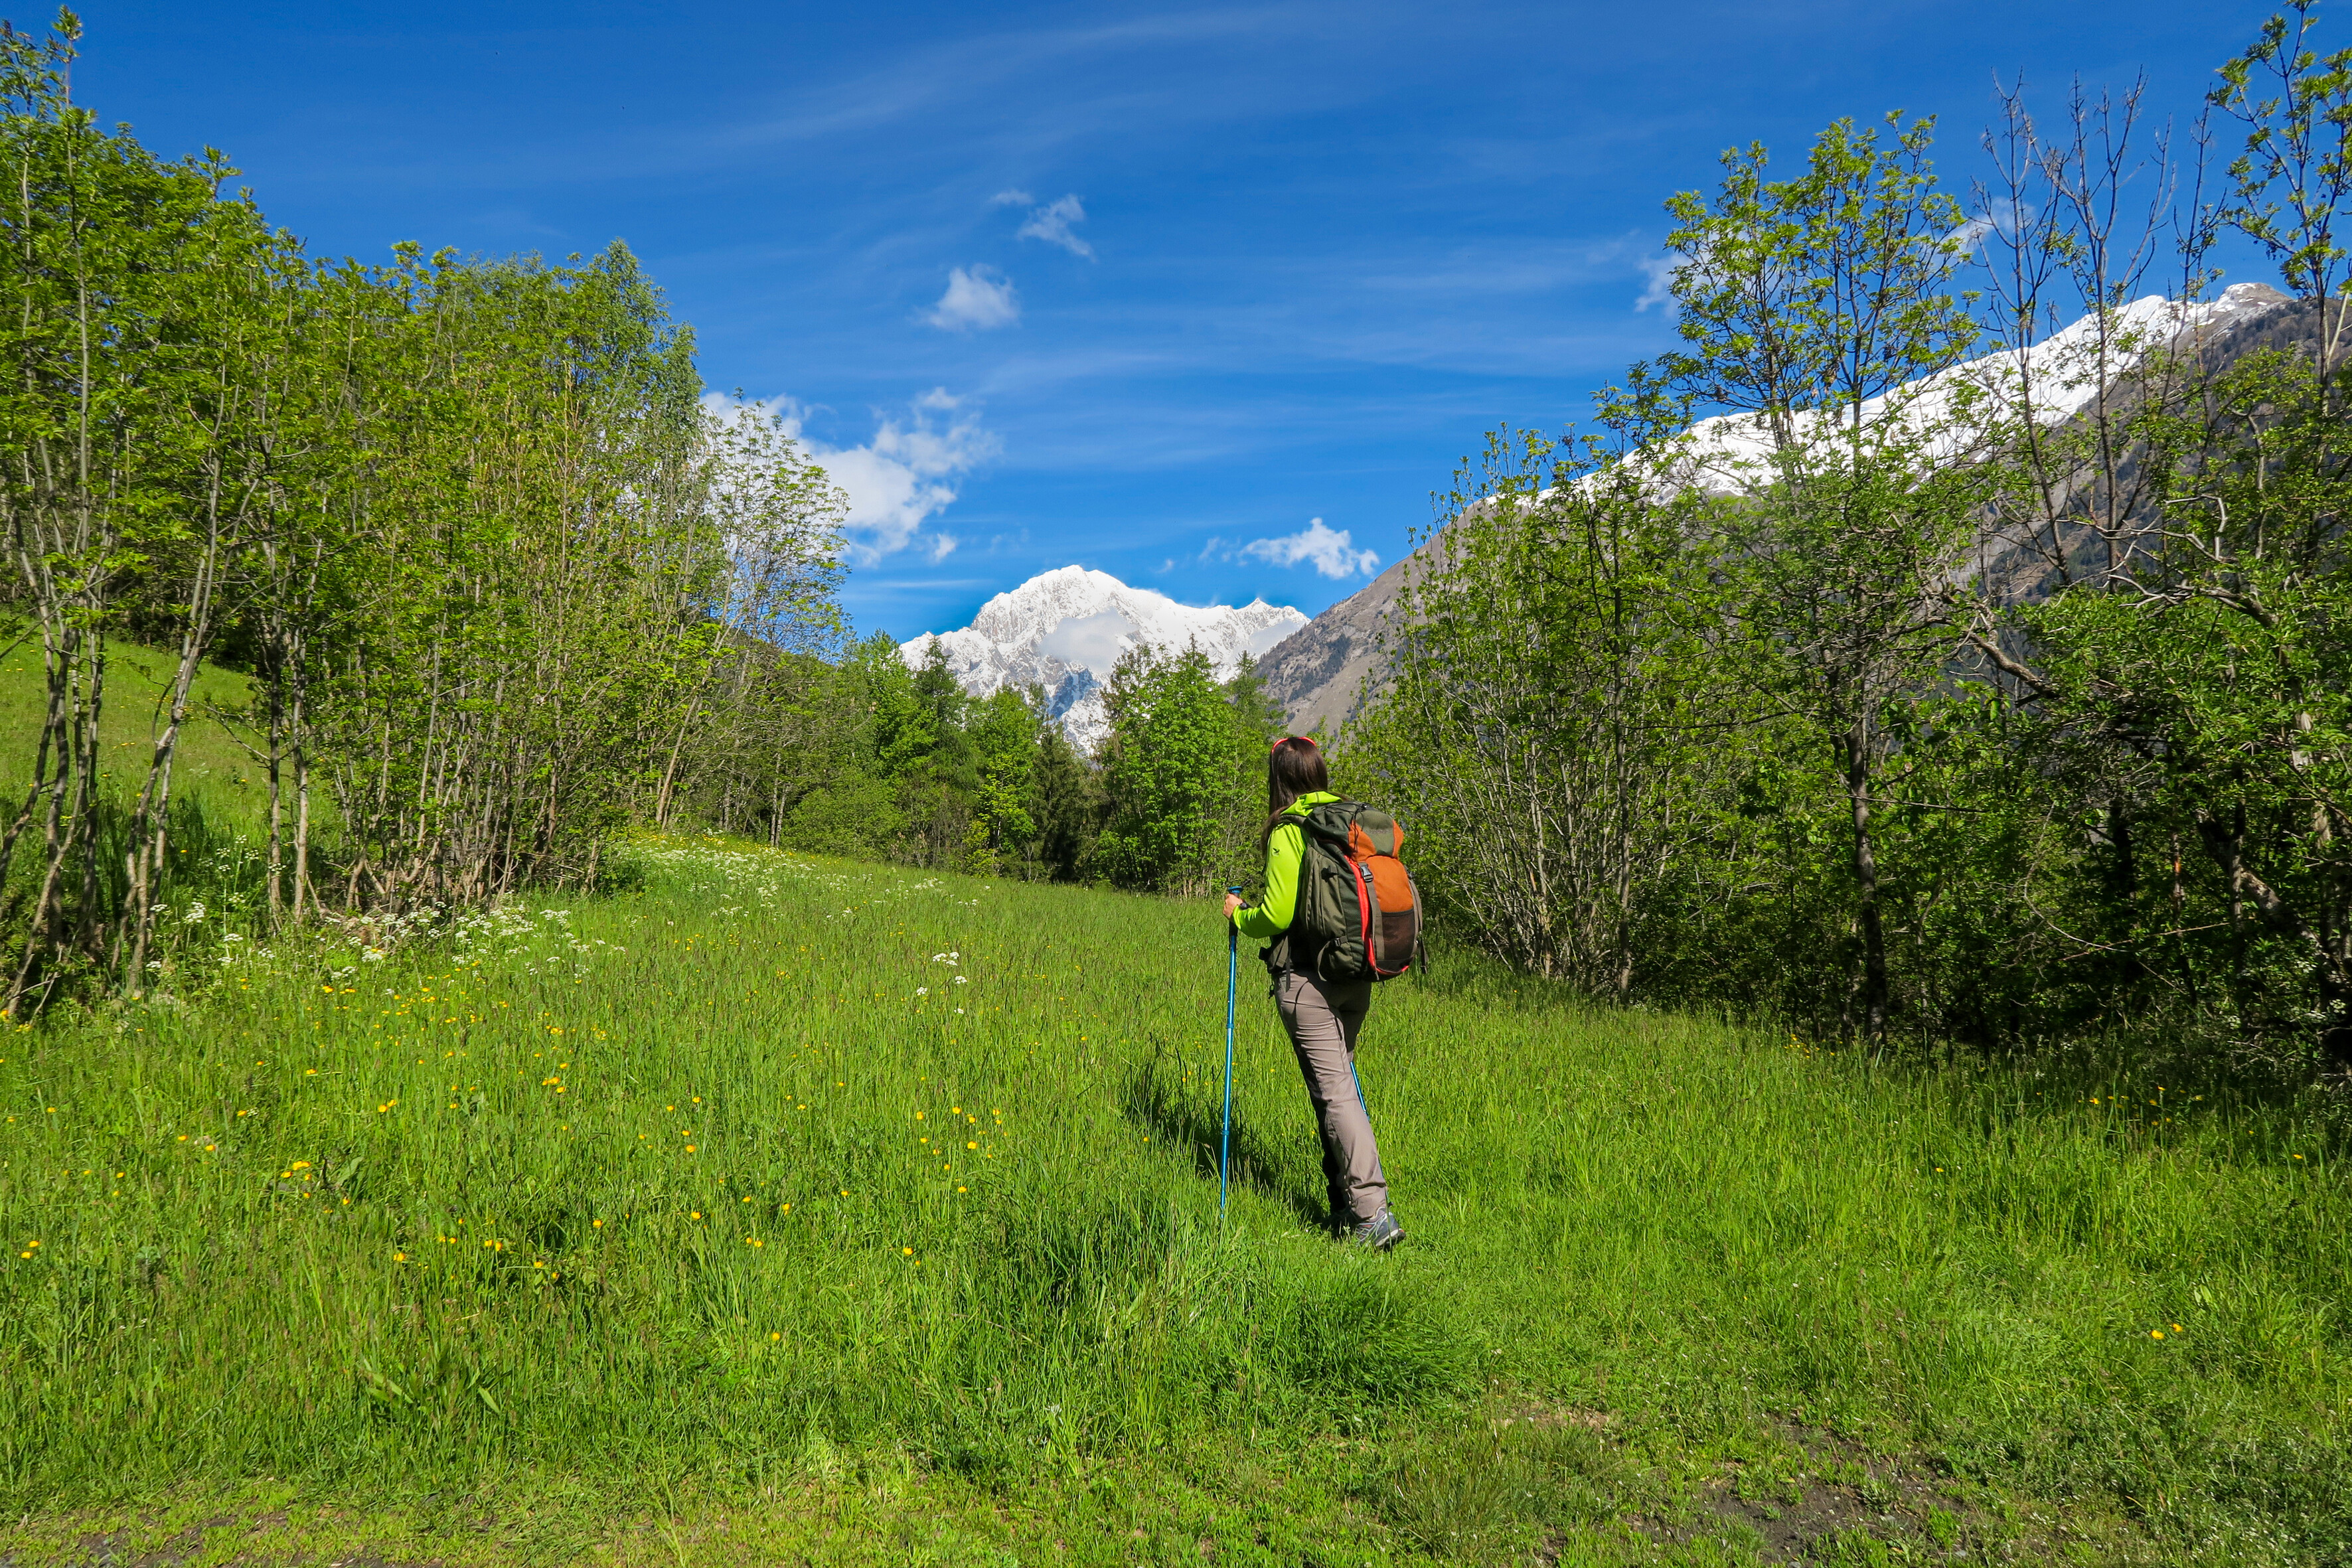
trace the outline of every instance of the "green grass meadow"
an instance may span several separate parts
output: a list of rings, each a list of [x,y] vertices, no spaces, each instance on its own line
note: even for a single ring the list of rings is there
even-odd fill
[[[1380,993],[1360,1060],[1407,1243],[1381,1258],[1326,1239],[1310,1115],[1257,966],[1244,953],[1232,1208],[1219,1217],[1215,1163],[1226,953],[1213,906],[833,862],[704,840],[635,845],[623,891],[562,905],[515,906],[386,952],[337,940],[231,944],[178,999],[12,1029],[0,1055],[0,1562],[787,1562],[1364,1563],[1427,1556],[1481,1562],[2343,1562],[2352,1548],[2344,1322],[2347,1203],[2318,1122],[2192,1086],[1882,1068],[1703,1020],[1593,1008],[1460,956]]]

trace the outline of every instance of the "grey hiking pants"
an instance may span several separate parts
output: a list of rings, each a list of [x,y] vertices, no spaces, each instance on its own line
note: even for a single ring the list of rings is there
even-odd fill
[[[1292,1043],[1318,1123],[1332,1224],[1349,1227],[1377,1216],[1388,1208],[1388,1190],[1371,1126],[1352,1070],[1353,1052],[1371,1000],[1370,982],[1331,986],[1297,971],[1281,971],[1275,976],[1275,1000]]]

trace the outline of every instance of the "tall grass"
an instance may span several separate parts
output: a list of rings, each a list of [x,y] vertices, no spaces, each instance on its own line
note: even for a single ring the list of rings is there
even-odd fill
[[[2352,1552],[2344,1326],[2347,1203],[2319,1126],[2294,1107],[2237,1104],[2206,1085],[2062,1081],[2015,1069],[1896,1072],[1691,1018],[1593,1010],[1463,958],[1380,993],[1361,1067],[1408,1243],[1379,1258],[1333,1245],[1318,1230],[1321,1180],[1303,1094],[1257,973],[1244,964],[1233,1208],[1220,1221],[1214,1172],[1224,973],[1214,907],[916,873],[674,840],[635,849],[634,889],[562,909],[512,909],[368,959],[365,947],[254,947],[223,962],[214,994],[6,1035],[0,1089],[0,1507],[37,1512],[260,1474],[324,1489],[462,1488],[528,1468],[576,1477],[695,1473],[722,1489],[801,1475],[856,1453],[905,1452],[984,1486],[1238,1443],[1375,1436],[1447,1448],[1465,1413],[1503,1400],[1578,1415],[1573,1445],[1770,1458],[1791,1431],[1928,1455],[2000,1489],[2122,1510],[2174,1553],[2288,1562]],[[1477,1490],[1495,1462],[1457,1455],[1420,1479],[1367,1458],[1361,1483],[1408,1538],[1444,1545],[1438,1483]],[[1606,1516],[1615,1482],[1577,1481],[1574,1528]]]

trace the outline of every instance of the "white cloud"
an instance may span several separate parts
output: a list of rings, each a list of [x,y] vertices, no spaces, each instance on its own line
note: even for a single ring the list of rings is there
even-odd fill
[[[977,415],[942,387],[916,397],[906,419],[880,415],[873,438],[850,448],[834,448],[805,435],[806,408],[788,397],[773,403],[784,429],[850,498],[844,525],[854,563],[868,566],[919,542],[935,563],[956,549],[959,541],[940,531],[925,531],[923,525],[957,499],[961,479],[999,450],[996,437],[981,426]],[[715,393],[703,401],[719,417],[730,417],[737,405]]]
[[[1018,321],[1020,309],[1012,281],[986,265],[976,265],[969,270],[960,268],[952,269],[945,294],[924,319],[931,324],[948,331],[992,330]]]
[[[1352,549],[1349,531],[1331,531],[1320,518],[1311,519],[1307,528],[1294,535],[1255,541],[1242,546],[1239,554],[1279,565],[1294,565],[1303,563],[1311,563],[1321,575],[1333,578],[1371,574],[1379,566],[1379,557],[1373,551]]]
[[[1988,237],[1997,234],[2013,243],[2038,212],[2032,204],[2017,202],[2009,198],[1995,198],[1987,203],[1984,210],[1943,237],[1943,242],[1965,257],[1971,257]]]
[[[1943,242],[1963,255],[1971,254],[1986,237],[1995,232],[1999,226],[1991,217],[1980,216],[1966,221],[1943,237]]]
[[[1251,635],[1244,645],[1244,650],[1252,658],[1261,658],[1286,640],[1293,632],[1300,629],[1297,624],[1284,621],[1261,628]]]
[[[1634,303],[1636,313],[1645,311],[1654,306],[1662,307],[1664,314],[1670,317],[1676,312],[1672,291],[1675,270],[1684,259],[1677,256],[1661,256],[1639,259],[1636,264],[1645,279],[1645,288]]]
[[[1017,231],[1016,237],[1034,237],[1062,247],[1081,258],[1090,258],[1095,255],[1089,244],[1073,232],[1072,225],[1085,220],[1086,215],[1079,197],[1071,193],[1048,205],[1032,206],[1028,218]],[[1008,191],[1000,195],[998,201],[1018,195],[1025,199],[1025,194]]]
[[[1084,668],[1107,677],[1139,629],[1118,611],[1111,610],[1083,617],[1064,617],[1038,644],[1039,654],[1076,668]]]
[[[990,201],[991,206],[1006,205],[1034,205],[1035,198],[1029,192],[1016,188],[1009,188],[994,195]]]

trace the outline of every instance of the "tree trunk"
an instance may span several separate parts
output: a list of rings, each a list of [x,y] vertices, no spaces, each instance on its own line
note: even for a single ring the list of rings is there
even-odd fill
[[[1872,815],[1873,737],[1868,719],[1857,718],[1848,729],[1845,746],[1846,780],[1853,829],[1857,924],[1862,943],[1864,1034],[1865,1043],[1875,1052],[1884,1048],[1888,1005],[1888,984]]]

